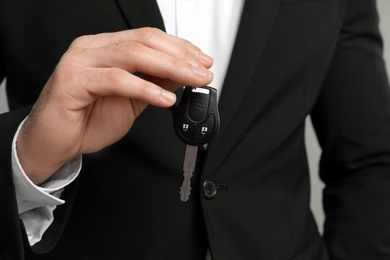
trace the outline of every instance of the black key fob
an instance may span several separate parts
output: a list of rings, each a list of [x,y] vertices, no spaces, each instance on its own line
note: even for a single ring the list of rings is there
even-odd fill
[[[207,143],[215,136],[219,129],[220,121],[217,104],[217,90],[208,86],[197,88],[186,86],[179,104],[174,115],[174,128],[177,135],[184,143],[191,145],[202,145]]]

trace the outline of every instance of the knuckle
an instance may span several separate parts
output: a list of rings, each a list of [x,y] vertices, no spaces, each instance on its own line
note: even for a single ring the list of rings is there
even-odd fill
[[[61,62],[66,63],[76,63],[81,62],[83,55],[83,54],[85,51],[85,49],[75,48],[69,48],[63,55],[61,58]]]
[[[114,85],[120,85],[123,83],[125,76],[122,70],[118,68],[112,68],[107,70],[106,71],[105,76],[109,82],[110,82]]]
[[[149,83],[147,81],[142,80],[139,84],[137,90],[138,95],[137,95],[138,97],[147,96],[148,91],[149,93],[149,87],[150,89]]]
[[[89,35],[82,35],[84,36],[80,36],[73,40],[72,44],[71,42],[70,48],[82,48],[91,42],[93,36]]]
[[[179,71],[183,70],[183,66],[184,66],[188,65],[186,64],[181,61],[177,59],[170,59],[166,62],[170,65],[166,67],[169,68],[164,72],[167,73],[167,77],[169,77],[174,73],[178,71]]]
[[[141,39],[146,40],[150,39],[151,38],[160,33],[161,33],[161,30],[156,28],[150,27],[146,27],[138,29],[137,28],[136,32]]]
[[[122,43],[124,44],[120,47],[123,48],[126,53],[135,54],[140,53],[142,49],[142,44],[135,42],[125,42],[127,43]]]
[[[173,59],[172,62],[172,66],[174,70],[176,70],[181,69],[179,68],[183,66],[182,62],[176,59]]]
[[[182,39],[184,48],[185,48],[191,52],[191,53],[195,53],[200,51],[200,48],[196,46],[191,42],[185,39]]]
[[[72,79],[76,69],[72,65],[68,64],[59,64],[55,70],[53,74],[53,81],[56,82],[63,82],[68,81]]]
[[[195,58],[193,53],[191,52],[192,51],[186,50],[183,55],[183,57],[184,61],[189,62],[194,62],[196,64],[200,65],[200,64],[199,60]]]
[[[137,55],[143,51],[143,45],[137,42],[131,41],[133,42],[125,42],[117,44],[111,46],[112,52],[116,53],[120,55],[124,55],[129,56],[127,55],[133,56]]]
[[[187,62],[192,62],[200,65],[201,63],[198,57],[198,55],[201,50],[190,42],[186,40],[183,40],[181,55],[182,55],[181,57]]]

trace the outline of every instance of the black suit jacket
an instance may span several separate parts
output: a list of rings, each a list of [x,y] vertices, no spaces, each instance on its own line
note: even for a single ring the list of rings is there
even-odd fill
[[[390,259],[390,130],[389,87],[382,56],[382,44],[377,25],[378,21],[375,0],[247,0],[220,101],[221,127],[219,134],[208,146],[207,152],[200,151],[197,170],[192,182],[193,192],[187,204],[179,200],[185,145],[175,136],[172,125],[172,110],[148,107],[125,137],[117,143],[94,155],[85,156],[82,174],[63,194],[66,204],[55,209],[55,221],[45,234],[42,241],[30,249],[18,217],[10,165],[11,141],[17,126],[28,112],[59,59],[73,39],[80,35],[150,26],[164,28],[156,2],[149,0],[121,0],[47,1],[3,0],[0,4],[0,36],[1,78],[6,77],[9,102],[12,112],[0,116],[0,235],[0,259],[120,259],[204,259],[208,245],[215,260],[240,259]],[[321,238],[309,207],[309,178],[304,139],[305,118],[310,113],[323,151],[320,168],[321,179],[327,184],[324,193],[324,206],[326,214],[325,233]],[[211,193],[217,193],[210,198],[203,187],[207,180]]]

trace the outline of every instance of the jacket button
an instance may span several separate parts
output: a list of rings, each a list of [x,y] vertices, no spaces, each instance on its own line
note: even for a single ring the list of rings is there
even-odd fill
[[[203,183],[203,194],[204,198],[208,199],[209,200],[215,197],[217,193],[217,188],[216,184],[213,181],[207,180]]]

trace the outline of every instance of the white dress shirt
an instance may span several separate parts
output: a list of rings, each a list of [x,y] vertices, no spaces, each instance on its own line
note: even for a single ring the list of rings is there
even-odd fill
[[[186,39],[198,46],[204,52],[214,58],[214,64],[211,70],[214,74],[214,78],[211,86],[217,89],[220,95],[223,83],[230,59],[234,44],[244,3],[244,0],[157,0],[167,33]],[[33,245],[41,240],[43,234],[54,220],[53,213],[56,206],[65,203],[60,197],[63,189],[75,179],[80,171],[81,167],[81,157],[80,157],[65,165],[58,171],[53,176],[50,180],[43,185],[39,186],[34,185],[28,178],[24,172],[17,157],[16,144],[19,129],[14,138],[12,154],[12,160],[14,179],[19,212],[20,216],[25,226],[30,244]]]
[[[235,40],[243,7],[244,0],[157,0],[167,33],[172,34],[190,41],[197,46],[204,52],[214,58],[214,66],[210,69],[214,74],[214,79],[210,86],[216,88],[219,97],[227,70]]]

